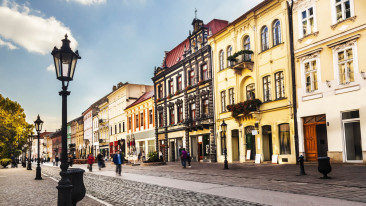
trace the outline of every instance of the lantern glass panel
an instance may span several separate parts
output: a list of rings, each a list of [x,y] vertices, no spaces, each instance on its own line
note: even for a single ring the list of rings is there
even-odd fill
[[[76,65],[77,61],[77,57],[75,56],[74,56],[72,61],[70,74],[70,78],[73,79],[73,77]]]
[[[68,78],[69,76],[70,78],[70,68],[72,60],[72,54],[68,53],[63,53],[62,56],[62,77]]]
[[[61,71],[60,60],[60,55],[61,54],[57,53],[55,54],[54,55],[54,61],[56,72],[57,77],[58,79],[61,75]]]

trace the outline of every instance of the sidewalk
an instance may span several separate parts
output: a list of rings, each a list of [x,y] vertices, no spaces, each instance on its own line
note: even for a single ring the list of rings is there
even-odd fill
[[[165,166],[142,167],[138,166],[123,165],[122,173],[122,177],[116,176],[113,165],[108,163],[106,168],[99,171],[95,163],[92,174],[114,177],[140,182],[162,186],[183,189],[203,193],[271,205],[365,205],[366,200],[365,177],[365,167],[356,165],[333,165],[333,172],[329,175],[333,178],[329,180],[318,179],[322,175],[317,172],[317,165],[306,165],[308,175],[304,176],[295,176],[299,173],[297,165],[265,165],[243,164],[230,165],[230,170],[222,170],[222,164],[208,163],[193,163],[191,169],[182,169],[179,163],[169,163]],[[89,173],[86,169],[86,165],[74,165],[74,167],[80,167],[84,169]]]
[[[14,206],[21,205],[48,205],[57,205],[58,191],[56,187],[57,186],[57,182],[44,175],[42,175],[43,180],[34,180],[35,176],[35,167],[32,171],[24,169],[19,163],[18,168],[12,168],[0,169],[0,206],[6,206],[10,205]],[[78,204],[78,206],[100,206],[104,204],[102,204],[86,196]]]

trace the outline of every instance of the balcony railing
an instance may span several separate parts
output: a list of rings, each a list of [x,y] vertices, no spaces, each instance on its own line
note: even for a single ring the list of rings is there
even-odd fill
[[[229,60],[231,65],[230,66],[231,68],[236,70],[237,73],[241,73],[241,70],[244,69],[248,69],[252,71],[253,71],[253,67],[254,63],[252,60],[252,53],[254,53],[250,50],[242,50],[240,51],[235,53],[231,56],[228,57],[228,61]]]

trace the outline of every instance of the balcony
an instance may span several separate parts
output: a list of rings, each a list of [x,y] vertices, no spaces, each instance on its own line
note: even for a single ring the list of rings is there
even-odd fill
[[[237,74],[241,74],[241,71],[244,69],[248,69],[251,71],[253,71],[254,62],[252,61],[251,54],[254,53],[250,50],[242,50],[240,51],[235,53],[227,58],[230,63],[231,63],[230,68],[234,69]]]
[[[108,122],[107,121],[106,119],[99,119],[99,124],[104,125]]]

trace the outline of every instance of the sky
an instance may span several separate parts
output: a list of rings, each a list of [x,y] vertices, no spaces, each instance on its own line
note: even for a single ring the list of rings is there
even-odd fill
[[[68,121],[77,118],[92,104],[110,92],[113,86],[120,82],[124,82],[153,85],[152,79],[155,66],[160,66],[164,56],[164,52],[172,49],[186,38],[192,28],[191,22],[195,16],[195,9],[197,9],[197,17],[207,23],[214,18],[226,20],[230,23],[263,0],[92,0],[0,0],[0,94],[20,103],[25,110],[27,122],[33,124],[39,114],[44,123],[43,130],[54,131],[61,128],[61,97],[58,93],[61,89],[61,82],[57,80],[51,53],[54,46],[61,48],[61,41],[66,33],[71,41],[71,46],[74,51],[78,50],[81,57],[77,64],[73,81],[70,82],[68,89],[72,93],[68,97]]]

